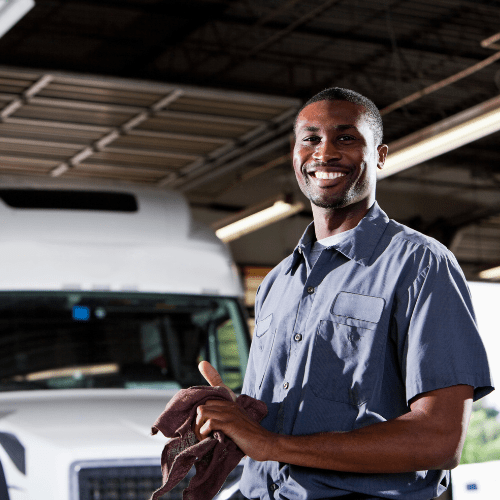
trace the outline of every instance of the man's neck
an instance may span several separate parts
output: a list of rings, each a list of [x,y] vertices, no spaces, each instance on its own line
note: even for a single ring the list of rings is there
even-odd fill
[[[316,239],[320,240],[343,232],[352,229],[357,226],[372,206],[373,202],[369,203],[360,203],[350,205],[346,207],[334,209],[327,209],[315,206],[313,203],[312,208],[314,219],[314,223]]]

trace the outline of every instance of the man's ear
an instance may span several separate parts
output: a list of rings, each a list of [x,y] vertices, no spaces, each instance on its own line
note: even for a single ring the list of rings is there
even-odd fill
[[[377,147],[378,154],[378,158],[377,167],[380,169],[382,169],[385,163],[387,157],[388,151],[388,147],[386,144],[382,144]]]

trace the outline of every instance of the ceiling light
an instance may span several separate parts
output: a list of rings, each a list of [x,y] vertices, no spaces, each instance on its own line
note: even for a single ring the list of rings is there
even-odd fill
[[[305,207],[303,202],[288,203],[282,200],[278,200],[270,207],[243,218],[216,230],[216,234],[222,241],[227,242],[232,241],[242,236],[283,219],[301,211]]]
[[[479,273],[479,277],[482,279],[494,280],[500,278],[500,266],[482,271]]]
[[[378,179],[382,179],[455,149],[500,130],[500,96],[496,97],[467,110],[389,144],[389,153],[384,167],[377,175]]]
[[[118,364],[103,364],[99,365],[81,366],[76,367],[58,368],[51,370],[30,373],[24,376],[24,380],[33,381],[45,380],[51,378],[62,378],[66,377],[81,378],[82,376],[95,375],[102,375],[116,373],[120,370]]]
[[[33,8],[35,4],[34,0],[0,0],[0,37],[2,36],[22,18],[27,12]]]

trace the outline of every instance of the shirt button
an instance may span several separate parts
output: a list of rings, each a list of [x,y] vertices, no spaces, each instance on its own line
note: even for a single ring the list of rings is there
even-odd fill
[[[270,487],[271,491],[273,491],[273,492],[277,490],[279,487],[276,483],[272,483]]]
[[[310,286],[307,289],[307,293],[310,294],[314,293],[314,287]]]
[[[287,382],[286,382],[283,384],[283,388],[286,389],[290,388],[289,387],[289,383]]]
[[[300,342],[302,339],[302,335],[298,333],[294,336],[294,340],[298,342]]]

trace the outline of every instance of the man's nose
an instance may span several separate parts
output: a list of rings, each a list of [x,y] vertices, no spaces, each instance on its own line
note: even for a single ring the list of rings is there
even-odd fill
[[[331,160],[338,160],[341,158],[341,154],[339,150],[333,142],[328,141],[324,141],[317,145],[315,152],[312,155],[315,160],[323,162],[327,162]]]

